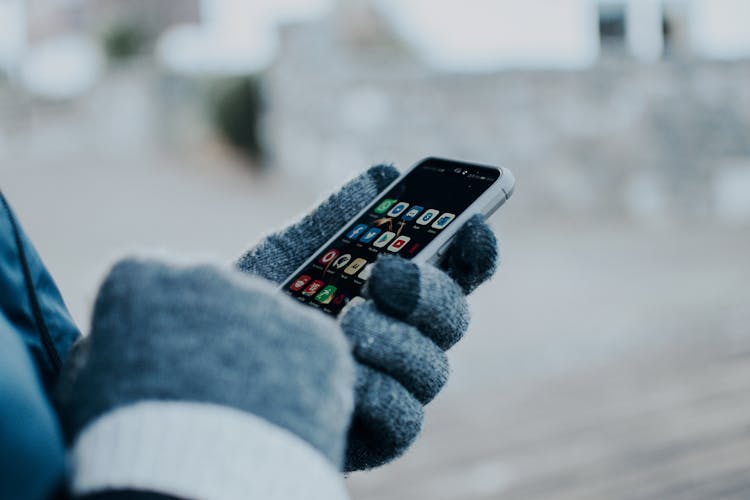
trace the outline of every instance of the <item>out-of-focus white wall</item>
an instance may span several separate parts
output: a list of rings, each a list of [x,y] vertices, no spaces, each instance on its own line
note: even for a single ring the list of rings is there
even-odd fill
[[[394,23],[400,35],[430,64],[441,69],[453,71],[491,71],[506,68],[578,68],[590,66],[595,60],[599,50],[599,42],[596,5],[588,0],[561,0],[554,2],[542,0],[528,0],[521,2],[510,0],[465,0],[460,2],[421,0],[387,1],[382,4],[388,16]]]
[[[690,18],[689,16],[691,39],[692,43],[697,53],[705,57],[719,59],[740,59],[750,57],[750,29],[748,28],[750,16],[750,2],[742,0],[690,0]]]
[[[0,68],[9,71],[13,71],[20,62],[27,44],[26,23],[26,12],[24,0],[2,0],[0,3]]]

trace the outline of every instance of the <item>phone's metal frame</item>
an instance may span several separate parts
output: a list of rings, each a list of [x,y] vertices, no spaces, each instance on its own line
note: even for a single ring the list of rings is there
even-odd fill
[[[455,163],[457,169],[461,166],[489,168],[499,170],[501,174],[496,181],[443,231],[410,261],[417,263],[437,262],[441,258],[457,231],[475,214],[483,214],[486,218],[491,215],[511,197],[515,184],[515,178],[507,168],[434,157],[427,157],[415,163],[390,184],[378,193],[368,205],[353,217],[347,220],[339,231],[315,252],[289,276],[284,280],[279,290],[283,290],[290,278],[304,271],[314,260],[320,251],[330,246],[341,237],[352,221],[359,219],[379,202],[382,195],[391,189],[413,170],[425,162],[433,160]]]

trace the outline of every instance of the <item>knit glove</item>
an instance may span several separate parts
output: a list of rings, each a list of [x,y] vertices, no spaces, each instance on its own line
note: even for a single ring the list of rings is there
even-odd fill
[[[433,399],[446,382],[449,370],[445,351],[461,338],[467,328],[469,316],[465,296],[493,274],[498,260],[497,241],[492,231],[481,216],[475,216],[462,227],[437,268],[430,265],[418,265],[397,256],[381,256],[376,263],[364,292],[368,299],[365,303],[348,307],[339,318],[343,330],[351,342],[356,362],[355,410],[348,434],[344,471],[352,471],[376,467],[401,455],[418,436],[423,418],[423,406]],[[267,237],[241,257],[237,264],[241,270],[281,283],[366,206],[400,174],[393,166],[374,166],[347,184],[297,223]]]
[[[339,474],[353,403],[354,368],[348,345],[336,322],[274,291],[273,285],[232,270],[208,266],[178,267],[152,261],[130,259],[114,266],[98,292],[90,335],[76,349],[64,370],[57,394],[63,428],[72,445],[72,490],[75,495],[117,491],[145,491],[187,498],[339,499],[347,497]]]

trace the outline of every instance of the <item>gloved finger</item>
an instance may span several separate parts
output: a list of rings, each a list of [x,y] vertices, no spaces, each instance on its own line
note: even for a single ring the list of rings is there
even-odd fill
[[[344,313],[340,325],[353,346],[353,354],[358,361],[393,377],[419,401],[423,404],[430,402],[445,384],[449,374],[448,362],[445,352],[413,326],[394,319],[377,310],[372,301],[352,307]]]
[[[240,257],[236,264],[240,270],[279,283],[285,279],[382,191],[386,187],[399,176],[398,170],[390,165],[378,165],[372,167],[348,183],[295,224],[267,237]]]
[[[461,338],[467,329],[469,321],[469,311],[465,296],[459,285],[444,272],[430,265],[420,265],[396,256],[382,256],[377,260],[365,289],[366,296],[374,301],[375,305],[384,313],[414,326],[442,349],[447,350]]]
[[[458,231],[451,245],[447,250],[439,265],[448,275],[456,281],[467,295],[493,275],[499,262],[499,251],[497,238],[482,215],[477,214],[467,221]]]
[[[402,454],[416,438],[420,431],[423,418],[423,409],[421,404],[402,386],[393,378],[367,366],[357,363],[357,381],[355,387],[355,408],[347,439],[347,448],[344,468],[346,472],[368,469],[381,465]]]

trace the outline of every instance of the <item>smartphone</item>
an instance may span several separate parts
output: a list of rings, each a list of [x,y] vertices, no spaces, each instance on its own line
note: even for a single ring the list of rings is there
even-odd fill
[[[415,164],[379,194],[374,201],[349,221],[342,221],[343,228],[292,274],[280,289],[297,300],[336,317],[348,303],[362,300],[362,291],[379,254],[397,255],[420,263],[439,261],[459,228],[474,214],[492,215],[511,195],[514,188],[514,177],[508,169],[439,158],[427,158]]]

